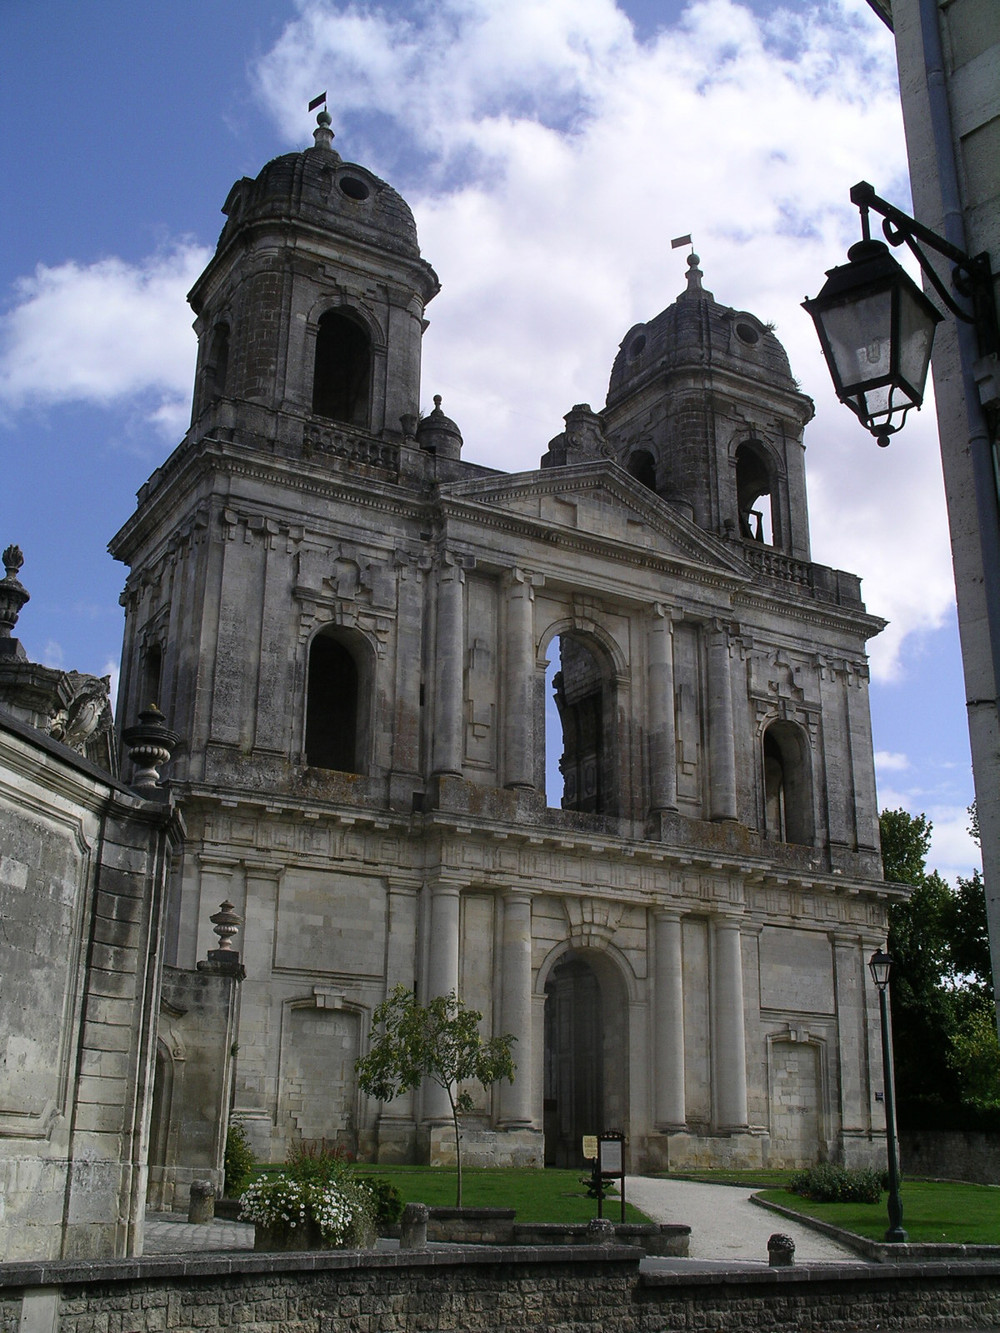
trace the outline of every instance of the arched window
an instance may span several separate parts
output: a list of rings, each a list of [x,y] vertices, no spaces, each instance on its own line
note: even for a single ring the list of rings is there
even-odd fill
[[[348,636],[343,630],[322,630],[312,642],[309,655],[306,710],[305,754],[307,765],[355,773],[363,771],[364,749],[361,709],[362,675],[357,659],[345,641]]]
[[[656,472],[655,461],[652,454],[648,450],[640,449],[632,452],[627,463],[627,472],[642,484],[651,490],[656,491]]]
[[[772,484],[771,471],[765,453],[754,443],[744,443],[739,446],[736,453],[736,482],[740,532],[742,537],[770,545],[774,543],[774,531],[772,505]]]
[[[808,743],[804,733],[796,724],[779,720],[768,727],[763,736],[763,755],[765,834],[771,840],[806,845],[812,845],[814,838],[811,767]]]
[[[565,634],[553,639],[549,649],[550,659],[547,675],[546,762],[546,792],[548,805],[590,814],[616,814],[614,707],[614,689],[604,665],[581,636]]]
[[[316,342],[312,413],[343,423],[364,427],[368,427],[371,372],[371,341],[366,329],[353,316],[337,311],[329,311],[320,318]]]

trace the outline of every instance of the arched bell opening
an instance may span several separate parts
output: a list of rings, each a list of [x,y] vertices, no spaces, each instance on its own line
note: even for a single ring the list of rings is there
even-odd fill
[[[776,545],[773,499],[773,473],[770,461],[765,452],[755,441],[740,444],[736,452],[736,484],[740,534],[745,539],[756,541],[766,545]]]
[[[316,339],[312,410],[315,415],[363,428],[369,427],[372,368],[372,347],[369,332],[356,317],[338,310],[331,310],[320,316]]]
[[[630,475],[650,490],[657,492],[656,464],[654,457],[647,449],[636,449],[630,454],[626,465],[626,469]]]

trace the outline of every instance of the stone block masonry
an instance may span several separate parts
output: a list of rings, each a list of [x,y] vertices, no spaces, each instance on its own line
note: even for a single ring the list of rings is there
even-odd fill
[[[0,1333],[159,1333],[233,1327],[265,1333],[407,1333],[417,1330],[454,1330],[458,1333],[598,1333],[665,1333],[666,1329],[765,1330],[769,1333],[845,1333],[858,1329],[993,1329],[1000,1325],[1000,1263],[803,1266],[782,1269],[640,1272],[641,1251],[626,1246],[522,1247],[479,1246],[400,1253],[386,1251],[305,1253],[293,1256],[246,1254],[83,1263],[13,1264],[0,1266]]]

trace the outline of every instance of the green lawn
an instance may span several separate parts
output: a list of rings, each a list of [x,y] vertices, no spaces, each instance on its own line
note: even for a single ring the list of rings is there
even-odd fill
[[[1000,1244],[1000,1187],[907,1179],[902,1185],[903,1226],[911,1243],[935,1243]],[[782,1189],[765,1189],[760,1192],[763,1198],[872,1240],[883,1240],[888,1226],[885,1194],[880,1204],[816,1203]]]
[[[732,1169],[694,1170],[677,1172],[659,1173],[658,1178],[683,1180],[705,1183],[745,1187],[752,1189],[774,1188],[779,1189],[786,1187],[796,1172],[791,1169],[763,1168],[753,1169]]]
[[[586,1222],[597,1216],[597,1202],[587,1196],[582,1170],[500,1168],[492,1169],[464,1168],[463,1173],[463,1205],[469,1207],[496,1207],[515,1208],[517,1222]],[[419,1166],[359,1165],[355,1169],[380,1176],[392,1182],[406,1202],[420,1202],[433,1206],[453,1206],[455,1202],[456,1178],[454,1170]],[[616,1194],[605,1200],[604,1215],[614,1221],[620,1220],[620,1201]],[[626,1220],[632,1222],[649,1221],[637,1210],[626,1204]]]

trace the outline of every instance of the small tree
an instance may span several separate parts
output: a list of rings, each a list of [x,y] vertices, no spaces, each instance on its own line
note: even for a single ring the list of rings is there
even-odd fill
[[[419,1005],[413,992],[399,984],[374,1012],[370,1052],[356,1062],[359,1086],[367,1094],[385,1103],[421,1084],[426,1078],[441,1087],[448,1097],[454,1127],[457,1170],[457,1206],[462,1206],[462,1169],[459,1115],[473,1110],[473,1100],[468,1090],[458,1090],[462,1082],[476,1080],[486,1089],[503,1078],[513,1082],[515,1067],[510,1050],[515,1037],[507,1035],[484,1039],[478,1029],[483,1014],[464,1005],[454,993],[433,998],[426,1006]]]

